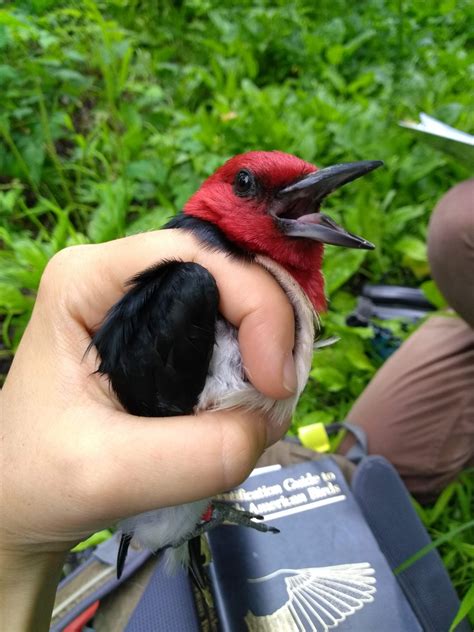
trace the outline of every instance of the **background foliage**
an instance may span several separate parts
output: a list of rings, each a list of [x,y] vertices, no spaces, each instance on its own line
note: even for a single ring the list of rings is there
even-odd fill
[[[369,0],[359,4],[345,0],[249,1],[185,0],[180,2],[31,0],[7,5],[0,9],[0,303],[3,373],[27,322],[43,268],[55,251],[73,243],[98,242],[158,227],[180,208],[201,181],[230,155],[251,149],[281,149],[321,165],[360,159],[384,159],[386,167],[340,192],[327,203],[334,218],[378,245],[374,254],[328,247],[325,266],[330,309],[323,322],[328,333],[342,335],[341,343],[317,354],[310,383],[297,412],[295,424],[342,419],[381,362],[372,353],[369,330],[348,328],[344,320],[355,304],[355,294],[365,281],[430,286],[425,240],[430,211],[443,192],[468,174],[464,169],[397,126],[397,121],[424,111],[466,131],[474,130],[472,91],[474,8],[470,0]],[[436,506],[419,511],[435,537],[473,519],[474,489],[468,473],[450,487]],[[463,595],[474,577],[473,529],[452,537],[441,551],[458,589]]]

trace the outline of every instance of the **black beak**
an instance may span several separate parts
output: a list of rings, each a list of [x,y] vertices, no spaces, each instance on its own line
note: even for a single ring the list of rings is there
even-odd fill
[[[329,244],[355,248],[373,249],[374,245],[366,240],[345,230],[328,217],[319,211],[320,204],[327,195],[344,185],[366,174],[383,165],[383,161],[361,161],[352,163],[346,163],[328,167],[309,174],[280,190],[271,211],[277,222],[280,229],[289,237],[301,237],[318,241]]]

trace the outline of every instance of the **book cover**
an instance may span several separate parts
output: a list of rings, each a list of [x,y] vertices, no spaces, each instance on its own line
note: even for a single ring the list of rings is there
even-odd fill
[[[279,534],[263,533],[248,528],[226,525],[209,532],[209,542],[213,559],[210,570],[216,608],[223,632],[262,631],[289,632],[338,630],[336,632],[417,632],[421,629],[347,486],[343,475],[333,460],[325,458],[284,468],[273,466],[256,471],[237,489],[222,496],[246,510],[263,515],[266,523],[281,530]]]

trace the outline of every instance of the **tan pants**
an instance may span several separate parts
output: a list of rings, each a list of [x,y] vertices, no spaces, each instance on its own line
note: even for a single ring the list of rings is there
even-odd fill
[[[354,405],[348,416],[348,421],[360,425],[367,432],[369,452],[383,455],[394,464],[411,492],[421,501],[430,501],[465,467],[474,465],[474,180],[469,180],[453,188],[440,200],[431,218],[428,237],[428,252],[433,277],[446,299],[459,316],[433,316],[422,325],[381,368]],[[348,437],[341,446],[341,452],[345,452],[353,441]]]

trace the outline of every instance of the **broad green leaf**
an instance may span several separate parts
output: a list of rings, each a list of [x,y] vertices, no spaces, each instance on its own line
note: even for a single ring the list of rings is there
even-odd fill
[[[412,236],[406,235],[396,242],[394,246],[395,251],[402,253],[402,263],[411,270],[416,277],[421,278],[427,275],[429,271],[426,243],[420,239]]]
[[[352,365],[359,370],[373,372],[375,371],[375,367],[364,352],[363,345],[361,344],[355,344],[357,339],[353,339],[353,340],[347,347],[345,351],[345,355]]]
[[[302,417],[301,421],[301,425],[308,425],[318,423],[328,424],[334,421],[334,416],[329,411],[323,410],[316,410],[309,413]]]
[[[12,12],[7,9],[0,9],[0,24],[12,27],[23,29],[28,29],[32,28],[25,19],[21,19],[15,16]]]
[[[0,86],[3,86],[17,77],[17,71],[13,67],[6,64],[0,64]]]
[[[326,55],[328,60],[331,64],[336,65],[340,64],[344,57],[345,50],[343,45],[337,44],[332,46],[327,50]]]
[[[330,295],[338,289],[352,277],[357,271],[366,257],[366,251],[344,249],[336,247],[332,250],[327,249],[323,267],[326,283],[326,292]]]
[[[347,381],[343,373],[341,373],[338,369],[331,367],[315,366],[310,373],[311,376],[327,388],[328,391],[333,392],[337,392],[345,388]]]
[[[330,66],[326,66],[323,72],[325,77],[334,87],[341,94],[345,92],[346,88],[346,84],[342,75],[334,68]]]
[[[408,235],[403,237],[395,243],[394,248],[408,258],[415,261],[424,263],[427,262],[427,248],[426,243],[415,237],[414,237]]]
[[[446,300],[438,288],[434,280],[426,281],[420,285],[420,288],[428,300],[436,307],[440,309],[448,305]]]
[[[0,312],[4,310],[20,313],[31,308],[33,299],[24,295],[16,288],[3,282],[0,282]]]
[[[394,237],[400,235],[404,230],[408,223],[423,216],[426,212],[426,209],[424,205],[409,205],[397,209],[388,211],[385,216],[385,229],[389,236]]]
[[[127,175],[132,179],[136,179],[142,181],[148,181],[160,184],[165,181],[167,174],[167,170],[164,164],[159,160],[138,160],[127,165],[126,170]]]

